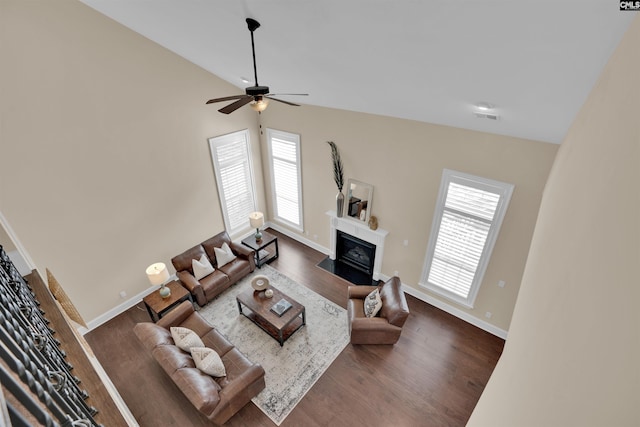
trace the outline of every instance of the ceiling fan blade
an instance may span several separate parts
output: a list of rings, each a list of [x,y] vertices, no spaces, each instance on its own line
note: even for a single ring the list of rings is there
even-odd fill
[[[274,98],[270,96],[265,96],[265,98],[267,98],[271,100],[279,102],[292,106],[300,106],[299,104],[291,103],[293,102],[285,101],[280,99]]]
[[[253,100],[253,97],[248,95],[244,95],[242,98],[218,110],[220,112],[225,114],[229,114],[232,112],[249,103]]]
[[[308,94],[302,94],[284,93],[280,93],[278,94],[269,94],[269,96],[308,96]]]
[[[248,95],[244,94],[241,94],[243,95],[237,95],[219,98],[212,99],[206,102],[206,104],[209,104],[219,102],[232,100],[236,99],[240,99]]]

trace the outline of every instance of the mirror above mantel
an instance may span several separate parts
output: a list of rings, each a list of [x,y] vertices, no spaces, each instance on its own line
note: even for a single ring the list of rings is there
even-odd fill
[[[362,222],[368,223],[371,214],[372,202],[373,186],[369,184],[350,178],[349,177],[347,184],[347,195],[344,208],[345,210],[344,216]]]

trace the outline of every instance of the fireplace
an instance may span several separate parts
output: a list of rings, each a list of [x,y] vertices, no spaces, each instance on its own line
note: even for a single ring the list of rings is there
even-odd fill
[[[337,229],[336,244],[336,261],[346,264],[372,277],[376,250],[376,245],[365,241]]]
[[[371,230],[366,223],[349,218],[337,217],[335,211],[326,212],[330,219],[330,239],[329,256],[317,265],[357,285],[368,285],[375,284],[383,278],[381,269],[387,231],[382,229]],[[347,256],[347,262],[343,261],[345,252]],[[349,236],[346,240],[337,236]],[[357,243],[359,249],[355,249]],[[343,242],[338,244],[339,239]]]

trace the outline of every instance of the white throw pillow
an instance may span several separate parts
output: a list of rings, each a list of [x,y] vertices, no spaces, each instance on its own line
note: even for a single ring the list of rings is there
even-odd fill
[[[214,248],[214,250],[216,257],[218,268],[219,268],[234,260],[236,256],[232,251],[228,244],[224,242],[221,248]]]
[[[214,272],[214,268],[204,253],[199,260],[193,259],[192,262],[192,267],[194,274],[195,279],[198,280]]]
[[[193,331],[187,328],[181,327],[170,327],[171,334],[176,346],[185,351],[190,352],[191,348],[196,347],[204,347],[204,344],[198,335]]]
[[[191,354],[195,364],[198,369],[207,374],[216,377],[222,377],[226,376],[226,371],[223,363],[220,357],[215,350],[205,347],[193,347],[191,350]]]
[[[381,308],[382,304],[381,298],[379,294],[379,290],[377,288],[367,296],[364,301],[364,310],[366,317],[375,317]]]

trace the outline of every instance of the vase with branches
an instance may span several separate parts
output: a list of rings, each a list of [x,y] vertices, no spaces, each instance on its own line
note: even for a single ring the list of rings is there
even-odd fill
[[[338,217],[342,217],[343,213],[344,201],[344,193],[343,195],[342,190],[344,183],[343,170],[343,166],[338,149],[336,145],[333,141],[327,141],[331,149],[331,155],[332,159],[334,180],[336,184],[338,189],[338,193],[336,196],[336,212]]]

